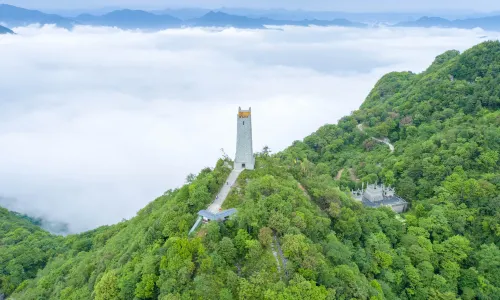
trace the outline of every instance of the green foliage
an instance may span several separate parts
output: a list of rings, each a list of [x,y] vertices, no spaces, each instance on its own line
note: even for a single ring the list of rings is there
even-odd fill
[[[263,247],[268,247],[271,245],[272,241],[272,231],[270,228],[266,227],[262,227],[259,232],[259,233],[258,237],[260,242]]]
[[[144,208],[131,220],[78,235],[59,237],[48,234],[26,220],[0,209],[0,292],[18,299],[368,299],[499,299],[500,291],[500,89],[500,42],[485,42],[463,53],[448,51],[442,55],[423,73],[390,73],[380,80],[359,110],[339,121],[337,125],[325,125],[316,132],[279,153],[271,155],[269,149],[257,154],[257,170],[242,172],[225,205],[239,210],[235,217],[223,223],[209,222],[190,238],[187,234],[199,211],[209,204],[228,176],[230,161],[219,160],[214,170],[206,168],[197,175],[189,175],[185,186],[167,192]],[[397,194],[408,199],[411,209],[399,217],[389,208],[366,208],[351,198],[349,191],[362,185],[359,179],[395,185]],[[370,136],[390,139],[396,149],[392,154],[386,145],[374,141]]]
[[[68,246],[64,243],[64,239],[50,234],[41,229],[24,216],[7,211],[6,209],[0,208],[0,294],[10,295],[17,288],[25,286],[27,279],[34,278],[39,270],[44,268],[47,262],[61,253],[68,250]]]
[[[112,272],[106,272],[100,280],[96,285],[95,290],[95,300],[110,300],[119,299],[118,294],[119,296],[118,281],[116,275]]]

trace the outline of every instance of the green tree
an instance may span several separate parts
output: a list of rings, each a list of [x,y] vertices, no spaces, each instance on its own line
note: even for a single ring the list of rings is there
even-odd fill
[[[272,234],[273,234],[272,230],[268,227],[264,227],[260,229],[259,234],[259,240],[263,247],[268,247],[271,245],[272,241]]]
[[[228,264],[232,264],[236,256],[236,249],[231,239],[227,237],[223,237],[221,241],[219,243],[217,251],[224,259]]]
[[[118,280],[117,276],[112,272],[106,272],[102,277],[95,287],[95,300],[112,300],[119,299]]]

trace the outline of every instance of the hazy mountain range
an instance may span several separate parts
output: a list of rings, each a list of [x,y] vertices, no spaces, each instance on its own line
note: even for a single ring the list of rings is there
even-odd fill
[[[36,23],[43,24],[55,24],[60,27],[70,28],[74,25],[74,21],[54,14],[47,14],[39,11],[20,8],[13,6],[5,4],[0,4],[0,24],[5,24],[10,27],[15,27],[24,26]]]
[[[80,24],[104,26],[112,26],[126,29],[145,28],[156,29],[163,28],[178,27],[182,25],[182,20],[168,15],[158,15],[143,11],[137,10],[118,10],[99,16],[88,14],[82,14],[73,19]]]
[[[298,21],[309,19],[325,20],[340,19],[347,19],[354,22],[371,23],[396,23],[402,21],[408,21],[418,19],[423,14],[413,13],[354,13],[346,12],[324,11],[291,10],[283,9],[268,9],[264,10],[241,8],[231,8],[223,7],[216,10],[217,11],[234,15],[246,16],[250,18],[265,18],[277,20]],[[167,14],[184,20],[201,17],[210,11],[209,9],[199,8],[181,8],[179,9],[169,9],[152,11],[153,13],[162,14]]]
[[[500,16],[486,16],[453,20],[437,17],[423,17],[414,21],[395,22],[391,25],[386,22],[391,14],[376,13],[364,15],[365,20],[370,20],[367,24],[346,19],[346,15],[359,19],[361,14],[348,13],[320,12],[291,11],[283,10],[270,10],[264,11],[245,9],[225,8],[215,11],[193,8],[156,11],[149,12],[141,10],[131,10],[127,9],[115,10],[102,14],[93,14],[85,13],[70,17],[65,17],[55,14],[49,14],[34,10],[25,9],[5,4],[0,4],[0,24],[15,27],[33,24],[52,24],[69,29],[76,25],[110,26],[125,29],[160,29],[186,27],[229,27],[262,29],[269,25],[282,26],[286,25],[303,26],[315,25],[322,26],[365,27],[383,24],[392,26],[405,27],[420,27],[473,28],[480,27],[486,30],[500,30]],[[6,28],[1,27],[0,33],[10,32]],[[412,15],[408,13],[407,18],[411,19]]]
[[[212,9],[197,7],[183,7],[185,8],[149,9],[147,11],[157,14],[166,14],[183,20],[187,20],[201,17],[211,11],[217,11],[235,15],[246,16],[252,18],[268,18],[278,20],[289,20],[298,21],[306,19],[331,20],[334,19],[347,19],[351,21],[373,24],[374,23],[384,23],[395,24],[401,22],[415,21],[423,16],[438,17],[450,19],[465,19],[499,15],[500,12],[473,12],[465,10],[456,10],[452,9],[448,10],[415,11],[401,12],[360,12],[326,11],[276,8],[274,9],[265,9],[238,7],[221,7]],[[113,6],[107,6],[105,7],[90,9],[52,9],[46,12],[57,14],[61,16],[71,18],[83,14],[102,15],[117,10],[123,9],[125,7]]]
[[[230,27],[245,28],[265,28],[265,25],[285,25],[306,26],[310,25],[327,26],[364,27],[368,25],[362,23],[354,22],[344,19],[322,20],[313,19],[311,20],[278,20],[267,18],[250,18],[250,17],[210,11],[200,17],[183,20],[166,14],[148,12],[140,10],[117,10],[101,15],[81,14],[75,17],[64,17],[53,14],[46,14],[39,11],[26,9],[4,4],[0,4],[0,23],[6,24],[12,27],[23,26],[36,23],[41,25],[50,24],[54,24],[60,27],[70,28],[76,25],[85,25],[112,26],[127,29],[153,29],[172,28],[188,26]]]
[[[500,30],[500,16],[490,16],[488,17],[474,18],[453,20],[449,20],[444,18],[436,17],[423,17],[415,21],[409,22],[402,22],[397,24],[396,26],[407,27],[436,27],[453,28],[457,28],[470,29],[479,27],[485,30]]]

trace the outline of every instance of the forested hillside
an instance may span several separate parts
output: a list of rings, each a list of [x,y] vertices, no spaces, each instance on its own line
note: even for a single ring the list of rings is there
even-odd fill
[[[170,190],[141,210],[135,218],[79,235],[55,238],[18,217],[3,210],[0,222],[0,292],[16,299],[375,299],[500,299],[500,42],[485,42],[461,54],[456,51],[445,52],[423,73],[390,73],[380,80],[359,110],[339,121],[337,125],[325,125],[316,132],[279,153],[273,154],[266,148],[258,154],[256,171],[243,171],[224,206],[238,208],[237,216],[225,223],[209,222],[189,237],[187,232],[196,219],[196,212],[208,205],[230,172],[229,161],[220,159],[214,169],[204,169],[180,189]],[[352,199],[349,191],[365,182],[376,181],[395,186],[398,194],[410,201],[411,209],[400,217],[388,208],[370,209]],[[371,137],[390,139],[395,148],[394,152]]]
[[[52,236],[27,220],[19,215],[11,213],[0,207],[0,295],[3,293],[9,294],[26,279],[35,277],[37,270],[44,267],[48,259],[52,257],[61,250],[63,239]]]

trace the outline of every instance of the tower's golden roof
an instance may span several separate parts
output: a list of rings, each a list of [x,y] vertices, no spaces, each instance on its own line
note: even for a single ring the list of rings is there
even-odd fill
[[[251,112],[249,111],[239,111],[238,113],[238,117],[241,118],[248,118],[251,114]]]

